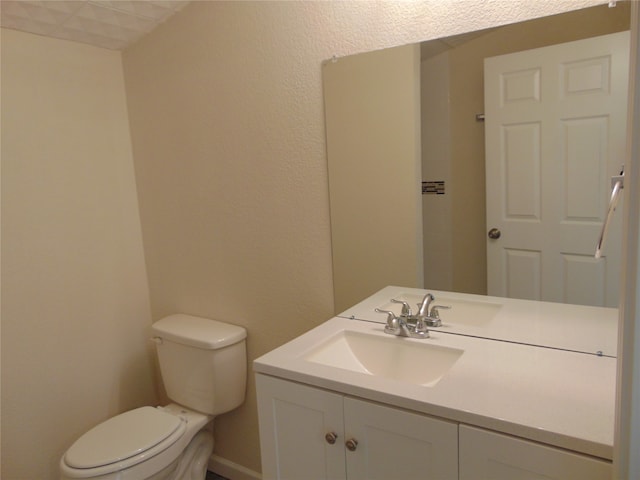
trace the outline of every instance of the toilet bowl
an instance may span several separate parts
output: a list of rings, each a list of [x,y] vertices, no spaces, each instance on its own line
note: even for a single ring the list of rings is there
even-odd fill
[[[244,328],[216,321],[180,314],[162,319],[153,325],[154,340],[157,345],[161,373],[168,397],[175,402],[163,407],[141,407],[118,415],[98,425],[83,435],[69,448],[60,461],[60,479],[135,480],[203,480],[206,475],[206,467],[214,445],[212,423],[215,416],[239,406],[244,401],[246,376],[246,332]]]

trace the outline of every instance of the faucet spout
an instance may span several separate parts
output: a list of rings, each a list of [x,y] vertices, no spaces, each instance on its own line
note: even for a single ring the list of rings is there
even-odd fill
[[[420,304],[418,304],[419,307],[418,316],[425,317],[429,315],[429,309],[431,302],[433,302],[435,298],[434,297],[431,293],[427,293],[423,298]]]
[[[418,303],[419,311],[415,318],[417,319],[418,323],[423,323],[430,327],[439,327],[443,325],[439,314],[439,309],[447,309],[451,308],[450,306],[440,305],[431,305],[435,298],[432,293],[427,293],[419,305]]]

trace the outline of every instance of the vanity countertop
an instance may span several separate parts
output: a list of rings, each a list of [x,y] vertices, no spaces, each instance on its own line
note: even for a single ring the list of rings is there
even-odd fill
[[[384,334],[382,324],[339,317],[335,317],[299,337],[255,360],[253,366],[255,372],[274,376],[334,391],[516,436],[611,460],[614,430],[616,358],[460,335],[447,334],[433,329],[430,338],[418,340]],[[354,331],[400,342],[427,342],[431,345],[463,350],[462,355],[441,379],[432,386],[419,385],[313,362],[304,358],[319,345],[344,331]]]
[[[587,306],[525,300],[429,290],[435,297],[434,305],[452,305],[451,310],[441,309],[442,327],[433,328],[444,333],[451,333],[580,352],[617,357],[618,309],[614,308]],[[385,315],[375,312],[375,307],[400,313],[401,305],[389,302],[392,298],[407,301],[414,311],[427,290],[392,286],[387,286],[337,316],[386,323]]]

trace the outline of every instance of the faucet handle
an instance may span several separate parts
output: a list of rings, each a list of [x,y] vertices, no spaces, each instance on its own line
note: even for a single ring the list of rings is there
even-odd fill
[[[402,316],[412,316],[412,311],[410,306],[408,302],[400,300],[395,299],[391,299],[391,302],[394,303],[398,304],[402,304],[402,308],[401,313]]]
[[[431,309],[428,316],[435,319],[439,319],[440,318],[439,311],[441,309],[451,309],[452,307],[448,305],[434,305]]]
[[[431,309],[428,315],[424,317],[421,317],[428,326],[433,327],[438,327],[442,326],[442,322],[439,313],[439,309],[450,309],[452,306],[438,305],[434,305]]]
[[[387,314],[387,320],[385,328],[385,332],[389,333],[396,332],[400,327],[400,321],[393,311],[387,310],[383,310],[376,307],[374,312]]]
[[[377,308],[375,308],[375,313],[380,313],[387,314],[387,323],[390,324],[394,321],[398,319],[397,318],[394,312],[389,310],[385,310]]]

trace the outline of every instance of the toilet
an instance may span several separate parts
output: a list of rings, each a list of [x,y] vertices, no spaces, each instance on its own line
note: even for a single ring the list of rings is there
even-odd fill
[[[214,320],[182,314],[174,314],[160,320],[152,325],[153,339],[156,344],[161,374],[168,397],[173,403],[160,407],[145,406],[118,415],[98,425],[83,435],[66,451],[60,462],[60,479],[139,480],[204,480],[206,469],[214,444],[212,424],[214,417],[240,406],[244,402],[246,381],[246,330],[241,327]]]

